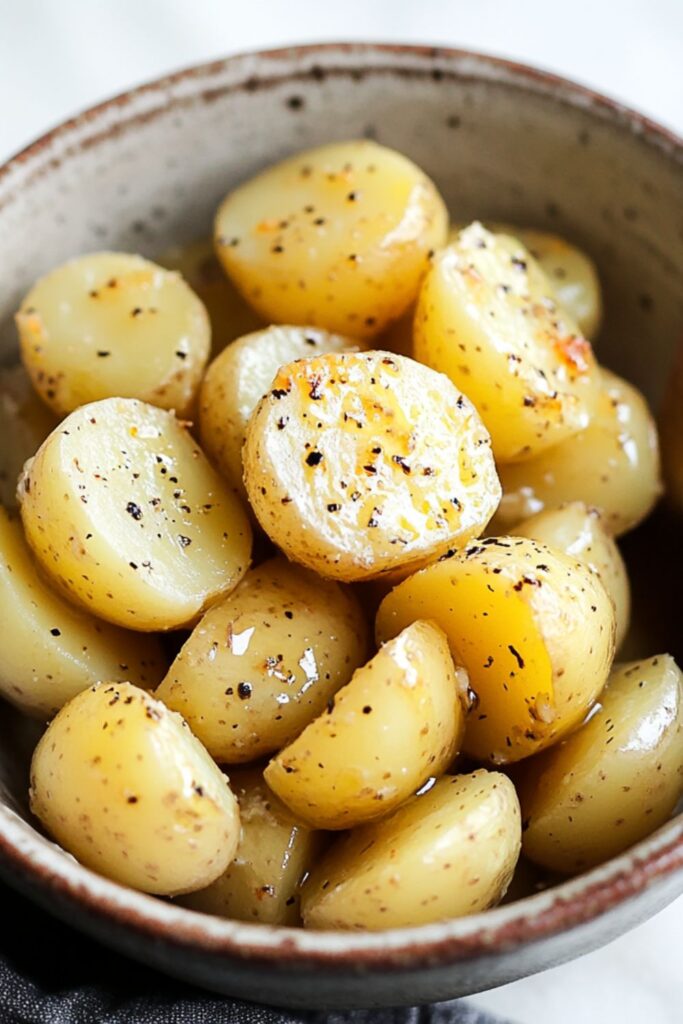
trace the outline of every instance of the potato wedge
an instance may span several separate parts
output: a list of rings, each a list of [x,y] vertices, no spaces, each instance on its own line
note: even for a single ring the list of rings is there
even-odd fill
[[[367,656],[368,640],[365,620],[352,593],[331,581],[324,581],[279,557],[249,571],[235,590],[202,618],[176,658],[156,695],[181,714],[217,761],[230,764],[251,761],[280,749],[297,736],[323,709]]]
[[[164,630],[193,623],[207,606],[234,587],[249,566],[252,529],[238,498],[217,475],[184,427],[171,413],[132,399],[109,399],[84,406],[72,414],[49,436],[25,471],[19,490],[22,517],[27,539],[48,577],[71,599],[106,620],[138,630]]]
[[[683,677],[671,656],[662,655],[643,661],[616,666],[601,697],[599,707],[585,725],[558,746],[527,763],[520,778],[520,795],[525,823],[523,842],[525,856],[549,869],[569,874],[582,871],[617,855],[659,827],[670,816],[683,792]]]
[[[52,836],[84,865],[118,882],[149,893],[172,895],[205,887],[224,872],[236,852],[240,830],[238,806],[227,781],[180,717],[142,690],[127,683],[101,683],[80,693],[59,712],[36,747],[31,766],[31,809]]]
[[[302,912],[306,928],[372,931],[425,924],[476,913],[500,901],[512,877],[519,854],[521,835],[519,803],[512,782],[501,773],[479,770],[469,775],[444,776],[422,795],[414,797],[387,818],[355,830],[332,846],[306,882],[302,894]]]
[[[490,233],[476,222],[459,234],[458,239],[435,258],[419,294],[414,326],[413,351],[416,359],[445,374],[470,397],[490,432],[496,457],[501,463],[528,459],[587,427],[600,388],[597,368],[590,346],[569,314],[558,306],[545,275],[531,255],[516,239]]]
[[[57,419],[38,397],[23,366],[17,365],[0,370],[0,450],[0,504],[11,511],[17,508],[16,491],[19,478],[26,460],[33,456],[42,442],[58,423]]]
[[[273,758],[263,774],[268,785],[301,820],[316,828],[335,830],[350,828],[388,814],[423,785],[430,777],[440,775],[452,762],[459,749],[464,726],[464,712],[446,639],[440,629],[428,622],[415,622],[383,647],[367,665],[357,670],[350,682],[338,692],[328,710],[313,721],[297,739]]]
[[[499,490],[487,433],[471,403],[441,375],[406,358],[381,352],[330,354],[283,366],[249,423],[244,451],[245,484],[253,508],[265,532],[293,559],[327,576],[349,581],[371,578],[393,570],[410,571],[455,545],[463,545],[481,532],[498,504]]]
[[[465,668],[476,697],[468,715],[463,750],[478,760],[499,764],[514,762],[546,748],[577,726],[598,696],[606,680],[614,653],[615,609],[598,577],[585,565],[528,538],[506,537],[485,539],[458,555],[439,561],[399,584],[381,603],[375,629],[379,642],[393,636],[415,619],[431,619],[445,630],[455,661]]]
[[[331,144],[299,154],[269,168],[231,192],[219,208],[215,224],[216,249],[223,266],[240,291],[266,322],[310,324],[363,339],[377,336],[391,320],[398,318],[414,301],[431,252],[445,244],[448,225],[446,207],[432,182],[406,157],[371,141],[360,140]]]
[[[40,397],[61,416],[84,404],[110,397],[136,398],[182,414],[189,413],[210,353],[210,325],[205,306],[180,276],[137,255],[105,252],[87,254],[60,265],[38,281],[25,297],[16,316],[23,362]]]

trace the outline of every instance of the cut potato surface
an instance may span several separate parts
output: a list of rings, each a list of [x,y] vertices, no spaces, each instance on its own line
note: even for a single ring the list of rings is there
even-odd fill
[[[376,629],[379,641],[394,635],[415,619],[431,619],[445,630],[455,661],[466,669],[474,695],[466,724],[464,751],[474,758],[499,764],[517,761],[551,745],[579,724],[599,694],[607,678],[614,651],[615,609],[600,580],[587,566],[528,538],[488,538],[454,557],[441,560],[402,582],[384,599],[378,611]]]
[[[323,710],[336,691],[350,679],[355,668],[365,660],[368,647],[367,626],[354,596],[335,582],[319,580],[305,570],[279,557],[251,570],[229,596],[206,613],[180,651],[156,695],[181,714],[215,759],[226,764],[250,761],[283,747]]]
[[[310,357],[321,352],[357,351],[357,342],[316,328],[275,325],[242,337],[227,347],[211,364],[202,383],[199,402],[199,417],[200,439],[206,453],[220,472],[244,493],[242,453],[248,422],[259,401],[268,390],[280,367],[297,359]]]
[[[17,365],[0,371],[0,504],[11,511],[17,507],[16,494],[18,480],[26,460],[33,456],[42,442],[57,424],[57,419],[38,397],[23,366]]]
[[[431,777],[441,775],[458,753],[464,725],[464,713],[447,641],[441,630],[428,622],[416,622],[382,647],[371,661],[355,673],[350,683],[339,691],[327,711],[310,724],[296,740],[273,758],[265,772],[266,782],[299,818],[320,829],[345,829],[386,815],[420,788]]]
[[[420,292],[415,318],[413,350],[416,359],[444,373],[471,398],[491,434],[496,459],[503,462],[525,460],[586,428],[598,394],[599,380],[591,347],[570,315],[557,304],[546,277],[532,256],[515,238],[490,233],[477,222],[460,233],[457,240],[435,258]]]
[[[530,859],[550,869],[570,874],[584,870],[617,855],[661,825],[670,815],[683,792],[683,677],[671,656],[661,655],[648,660],[621,665],[614,670],[600,699],[600,707],[587,723],[564,742],[528,763],[522,776],[520,793],[525,821],[524,852]]]
[[[171,413],[132,399],[110,399],[88,405],[74,412],[49,436],[27,468],[20,487],[21,513],[28,541],[46,573],[70,598],[104,619],[138,630],[170,629],[194,622],[206,607],[233,588],[249,566],[252,530],[237,497],[217,475],[182,424]]]
[[[330,144],[298,155],[269,168],[231,192],[220,206],[215,223],[216,249],[223,266],[243,295],[266,321],[315,325],[361,339],[378,335],[390,321],[399,317],[414,301],[431,252],[445,244],[448,226],[446,207],[432,182],[407,158],[370,140]]]
[[[436,782],[426,793],[412,798],[387,819],[358,828],[332,846],[305,884],[302,896],[302,910],[305,926],[321,930],[373,930],[420,925],[475,913],[496,904],[505,893],[519,856],[521,832],[519,804],[513,784],[503,774],[481,770],[468,775],[446,776]]]
[[[471,403],[441,375],[406,358],[380,351],[351,354],[331,354],[283,366],[249,422],[244,452],[245,483],[252,507],[266,533],[293,559],[326,576],[351,581],[371,578],[392,570],[411,571],[454,545],[463,545],[482,532],[498,503],[500,492],[487,433]]]
[[[171,895],[205,887],[222,874],[236,853],[240,830],[238,806],[225,778],[180,717],[141,690],[127,683],[102,683],[79,694],[59,712],[36,747],[31,768],[31,808],[51,835],[83,864],[116,881],[150,893]]]
[[[86,403],[110,397],[133,397],[183,414],[189,412],[210,352],[210,323],[203,303],[177,273],[171,272],[137,255],[105,252],[84,255],[61,265],[39,280],[24,299],[16,318],[20,337],[22,358],[35,387],[42,399],[59,414],[66,414]]]

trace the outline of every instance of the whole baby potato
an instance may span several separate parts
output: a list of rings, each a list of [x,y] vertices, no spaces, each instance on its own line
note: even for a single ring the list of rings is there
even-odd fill
[[[5,509],[13,510],[17,508],[16,494],[18,481],[25,462],[34,455],[40,445],[57,424],[57,419],[38,397],[23,366],[16,365],[0,371],[0,468],[0,503]]]
[[[177,273],[171,272],[139,256],[124,253],[102,252],[83,255],[56,268],[38,281],[24,299],[16,316],[23,362],[40,397],[61,416],[86,403],[110,397],[136,398],[184,414],[190,410],[210,353],[210,323],[203,303]]]
[[[475,759],[500,764],[518,761],[551,745],[578,725],[598,696],[608,676],[614,651],[615,614],[613,605],[598,577],[585,565],[529,538],[499,537],[477,542],[464,552],[431,565],[399,584],[381,603],[376,624],[378,641],[395,635],[416,619],[431,619],[447,634],[454,660],[467,671],[474,695],[466,723],[464,751]]]
[[[683,678],[673,659],[666,654],[643,661],[616,666],[600,699],[600,707],[581,728],[557,746],[525,764],[520,780],[520,795],[525,823],[523,846],[525,855],[545,868],[564,873],[577,873],[615,856],[659,827],[671,814],[683,792]]]
[[[512,782],[501,773],[479,770],[469,775],[443,776],[426,793],[412,798],[386,819],[357,828],[333,845],[305,882],[302,897],[302,911],[305,925],[313,929],[371,931],[425,924],[476,913],[499,902],[511,880],[520,851],[521,831],[519,803]]]
[[[463,545],[483,530],[498,504],[500,494],[489,438],[474,407],[445,377],[405,357],[377,352],[329,354],[284,365],[250,419],[244,451],[245,484],[254,513],[272,540],[290,557],[325,576],[351,581],[369,579],[390,571],[410,572],[455,545]]]
[[[27,539],[45,573],[70,599],[106,620],[138,630],[163,630],[193,623],[204,609],[235,586],[250,564],[251,531],[247,515],[236,496],[215,472],[186,429],[171,413],[132,399],[112,399],[85,405],[70,415],[46,440],[26,469],[19,490],[21,513]]]
[[[267,784],[300,819],[317,829],[347,829],[388,814],[423,785],[431,777],[440,775],[452,762],[459,749],[465,720],[450,652],[442,631],[429,622],[415,622],[383,647],[367,665],[357,670],[350,682],[339,691],[327,711],[320,715],[289,745],[273,758],[264,773]]]
[[[251,761],[283,747],[326,707],[336,691],[350,679],[355,668],[364,661],[368,645],[367,627],[354,595],[334,582],[321,580],[279,556],[248,572],[235,590],[205,614],[181,649],[156,695],[181,714],[215,759],[226,764]]]
[[[31,809],[52,836],[82,864],[118,882],[149,893],[170,895],[204,888],[224,872],[236,852],[240,831],[238,806],[225,778],[180,717],[142,690],[128,683],[104,683],[83,691],[59,712],[36,747],[31,766]]]
[[[331,144],[299,154],[269,168],[232,191],[219,207],[215,224],[216,248],[223,267],[244,296],[266,322],[309,324],[363,339],[378,335],[389,322],[399,317],[414,301],[431,252],[445,244],[448,225],[445,205],[431,180],[406,157],[371,141],[360,140]]]

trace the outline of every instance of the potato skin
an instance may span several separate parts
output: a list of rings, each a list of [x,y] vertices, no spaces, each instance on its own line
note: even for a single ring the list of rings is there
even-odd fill
[[[354,830],[333,845],[305,883],[302,895],[302,912],[306,927],[321,930],[377,931],[390,928],[413,926],[476,913],[497,903],[505,893],[519,855],[521,835],[519,803],[511,781],[501,773],[479,770],[469,775],[443,776],[425,794],[413,797],[389,817]]]
[[[19,489],[22,518],[27,539],[47,577],[73,601],[106,620],[141,631],[163,630],[193,623],[207,606],[234,587],[249,566],[252,530],[237,497],[217,475],[186,429],[171,413],[132,399],[109,399],[87,405],[72,413],[48,438],[27,467]]]
[[[58,414],[64,415],[86,403],[112,397],[137,398],[184,415],[189,412],[210,353],[210,323],[203,303],[177,273],[170,272],[140,256],[122,253],[102,252],[84,255],[59,266],[38,281],[24,299],[16,316],[23,362],[40,397]]]
[[[380,642],[419,618],[431,619],[446,632],[454,659],[466,669],[475,698],[467,719],[463,751],[478,760],[501,764],[517,761],[551,745],[578,725],[599,694],[607,678],[614,651],[615,609],[600,580],[584,565],[528,538],[502,537],[477,542],[461,554],[435,563],[398,585],[380,604],[376,624],[376,635]]]
[[[431,252],[445,244],[447,233],[447,210],[433,183],[406,157],[371,141],[359,140],[332,144],[301,153],[267,169],[230,193],[217,211],[215,227],[217,254],[232,281],[266,322],[310,324],[359,338],[373,338],[409,307],[415,298]]]
[[[464,725],[464,715],[449,649],[443,632],[429,622],[415,622],[383,647],[367,665],[357,670],[349,683],[337,693],[333,705],[310,724],[298,738],[273,758],[263,774],[268,785],[299,818],[313,827],[332,830],[345,829],[387,815],[423,785],[431,776],[438,776],[450,765],[459,749]]]
[[[255,760],[283,747],[326,707],[336,691],[350,679],[355,668],[364,661],[368,647],[367,625],[353,594],[332,581],[323,581],[279,556],[248,572],[235,590],[201,619],[173,663],[156,696],[181,714],[217,761],[231,764]]]
[[[577,873],[615,856],[659,827],[671,814],[683,791],[683,676],[672,658],[664,654],[644,661],[624,664],[614,669],[600,699],[600,707],[581,728],[556,747],[527,763],[519,782],[525,828],[523,846],[525,855],[542,866],[564,873]]]
[[[203,888],[224,872],[236,850],[240,832],[238,805],[226,780],[182,719],[142,690],[127,683],[101,683],[79,694],[59,712],[36,747],[31,766],[31,809],[58,843],[86,866],[118,882],[149,893],[170,895]]]
[[[250,501],[262,527],[288,556],[325,576],[350,581],[369,579],[390,571],[410,572],[454,545],[463,545],[482,531],[497,505],[500,494],[487,433],[471,403],[442,376],[404,357],[376,352],[331,354],[284,365],[250,420],[244,451],[245,482]]]
[[[40,445],[57,424],[57,419],[38,397],[23,366],[17,365],[0,370],[0,437],[2,441],[0,448],[0,505],[13,512],[17,507],[16,493],[18,481],[25,462],[34,455]]]

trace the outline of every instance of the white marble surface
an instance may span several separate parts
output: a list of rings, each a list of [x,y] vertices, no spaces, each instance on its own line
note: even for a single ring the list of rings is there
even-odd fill
[[[363,39],[422,42],[471,47],[535,63],[575,78],[615,96],[683,133],[683,0],[577,0],[559,5],[539,0],[346,0],[340,4],[302,0],[23,0],[0,0],[0,161],[65,116],[126,87],[178,67],[244,49],[318,40]],[[683,900],[650,922],[600,951],[536,977],[476,997],[473,1001],[521,1024],[622,1024],[626,1021],[675,1024],[682,1019],[683,987],[680,954],[683,943]]]

